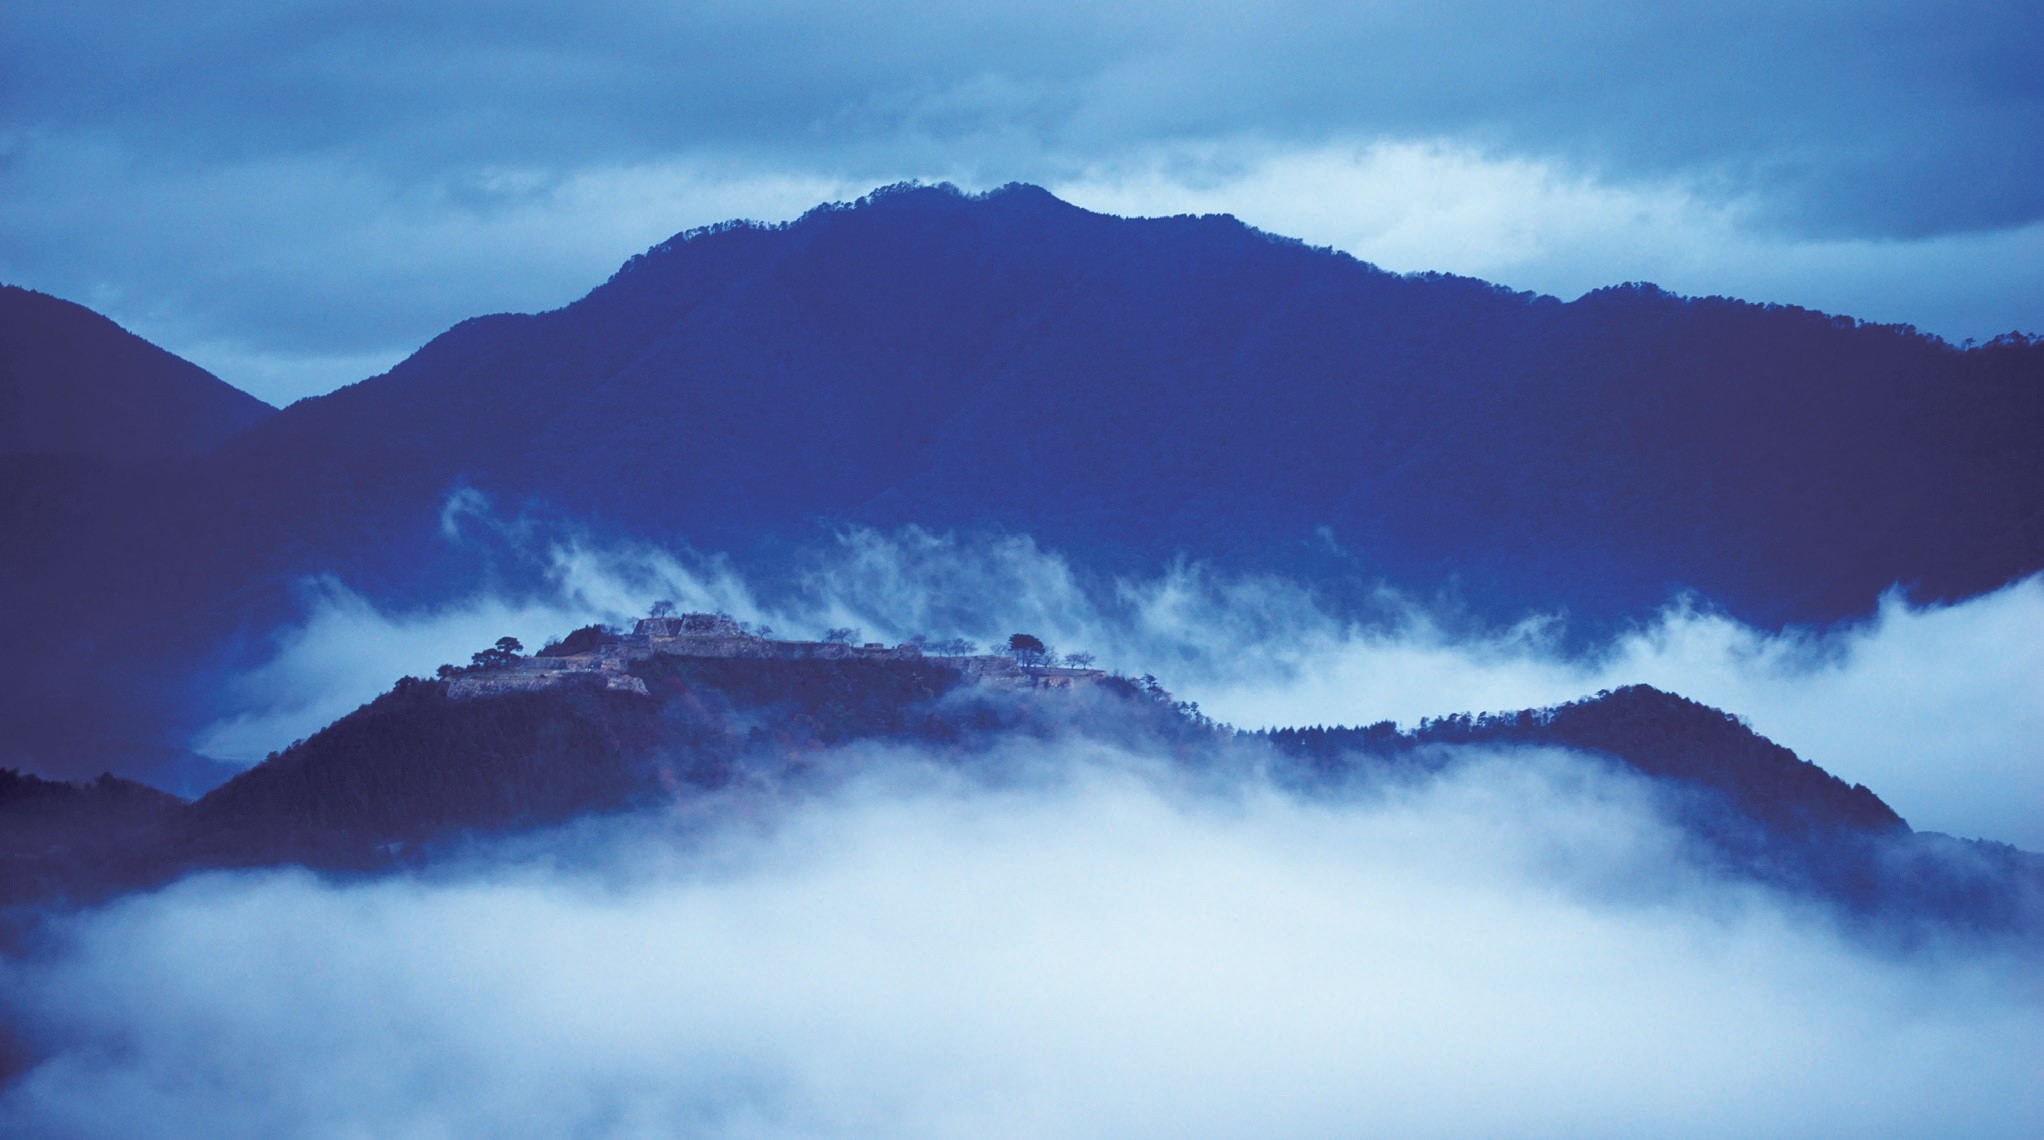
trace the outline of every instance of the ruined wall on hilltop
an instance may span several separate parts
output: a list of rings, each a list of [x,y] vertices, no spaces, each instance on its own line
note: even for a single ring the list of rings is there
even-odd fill
[[[587,684],[613,691],[632,692],[647,696],[648,691],[642,679],[625,673],[583,670],[504,668],[479,671],[456,676],[448,681],[448,697],[455,699],[468,699],[524,692],[534,692],[576,684]]]
[[[615,690],[646,692],[643,682],[628,673],[631,663],[660,655],[723,659],[928,661],[955,670],[974,683],[1010,690],[1067,689],[1099,683],[1108,676],[1103,670],[1021,665],[1006,655],[928,656],[913,642],[890,647],[881,643],[775,640],[750,631],[728,616],[695,613],[640,619],[631,634],[615,635],[588,651],[571,655],[516,658],[490,669],[464,672],[449,681],[449,696],[461,698],[536,691],[567,684],[598,683]]]

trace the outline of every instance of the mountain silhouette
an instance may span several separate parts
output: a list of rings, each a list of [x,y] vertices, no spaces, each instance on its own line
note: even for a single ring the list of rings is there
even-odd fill
[[[1908,831],[1905,822],[1865,786],[1849,785],[1756,732],[1733,715],[1645,685],[1634,685],[1554,708],[1426,720],[1412,733],[1400,733],[1388,722],[1365,728],[1282,729],[1264,733],[1280,751],[1329,764],[1351,754],[1386,753],[1446,745],[1545,746],[1613,757],[1643,775],[1708,790],[1772,832],[1787,834]]]
[[[1934,596],[1967,596],[2044,566],[2044,346],[2016,338],[1966,352],[1913,332],[1792,309],[1676,297],[1644,285],[1601,290],[1569,304],[1448,276],[1398,276],[1217,217],[1129,220],[1089,214],[1031,187],[978,196],[905,187],[780,227],[729,227],[685,235],[638,258],[585,299],[551,314],[487,317],[458,326],[385,375],[295,407],[241,441],[241,461],[272,471],[290,456],[326,475],[296,494],[375,488],[428,503],[456,483],[638,535],[735,551],[819,517],[958,528],[989,519],[1080,555],[1154,563],[1180,553],[1301,569],[1331,540],[1395,581],[1431,584],[1454,574],[1480,606],[1569,607],[1592,615],[1656,605],[1683,587],[1761,622],[1837,620],[1899,582]]]
[[[29,290],[0,285],[0,456],[44,455],[126,460],[204,453],[273,412],[268,405],[78,305]]]
[[[493,583],[514,590],[537,570],[444,540],[441,511],[453,493],[479,491],[506,514],[569,522],[585,534],[728,552],[755,575],[830,522],[1027,532],[1089,572],[1154,571],[1181,556],[1299,579],[1339,601],[1380,582],[1453,597],[1489,619],[1563,609],[1577,630],[1611,629],[1687,590],[1762,626],[1849,619],[1898,583],[1920,598],[1963,598],[2044,568],[2044,343],[2016,335],[1966,349],[1902,328],[1631,284],[1565,302],[1450,276],[1394,274],[1218,217],[1114,219],[1021,185],[982,195],[900,186],[778,226],[734,224],[685,233],[646,252],[580,301],[549,313],[479,317],[452,328],[388,373],[269,415],[208,453],[146,470],[22,470],[0,498],[0,587],[32,600],[19,635],[44,650],[31,665],[0,664],[0,716],[17,726],[14,761],[45,771],[92,771],[196,729],[215,666],[296,612],[295,580],[330,572],[375,599],[424,604]],[[78,695],[85,680],[123,684],[135,712],[121,719]]]
[[[2003,935],[2044,929],[2044,859],[2008,847],[1914,832],[1870,790],[1843,782],[1754,733],[1731,715],[1640,685],[1550,709],[1444,718],[1403,733],[1391,726],[1242,733],[1213,724],[1152,686],[1111,677],[1083,690],[995,690],[936,660],[758,660],[658,656],[630,665],[644,692],[618,691],[599,682],[458,699],[443,681],[413,679],[189,804],[107,776],[82,787],[0,772],[0,820],[8,824],[0,896],[29,927],[47,904],[85,903],[210,868],[300,865],[340,873],[376,873],[428,864],[476,844],[597,815],[719,802],[734,810],[827,789],[868,757],[899,757],[901,751],[833,749],[881,741],[931,761],[1002,780],[1003,742],[1028,739],[1027,755],[1051,755],[1073,738],[1102,741],[1212,776],[1261,771],[1309,798],[1488,758],[1514,764],[1553,747],[1604,759],[1621,777],[1640,781],[1704,866],[1830,905],[1852,920],[1904,932],[1923,926]]]

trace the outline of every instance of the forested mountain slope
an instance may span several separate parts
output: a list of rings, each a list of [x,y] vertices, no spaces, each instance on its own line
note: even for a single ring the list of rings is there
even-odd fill
[[[684,236],[638,259],[581,302],[551,314],[483,318],[452,330],[389,374],[294,408],[241,443],[233,461],[255,471],[305,467],[278,496],[373,490],[391,507],[464,481],[513,501],[535,500],[633,532],[735,550],[819,516],[955,527],[990,518],[1058,546],[1111,558],[1234,557],[1289,566],[1310,559],[1318,527],[1396,580],[1463,576],[1477,601],[1601,610],[1652,605],[1684,586],[1762,621],[1837,619],[1899,581],[1938,595],[1971,594],[2043,566],[2044,347],[2016,340],[1966,352],[1908,331],[1805,312],[1621,286],[1565,303],[1450,277],[1402,277],[1215,218],[1119,219],[1086,213],[1029,187],[971,199],[942,189],[902,189],[774,229],[736,227]]]
[[[2044,348],[2020,336],[1973,348],[1812,312],[1619,286],[1566,303],[1453,277],[1395,275],[1219,218],[1120,219],[1084,212],[1030,186],[979,195],[900,187],[778,227],[733,225],[677,236],[563,310],[465,321],[388,373],[273,415],[210,454],[144,471],[19,471],[0,492],[0,587],[32,599],[22,635],[53,650],[0,691],[24,763],[58,765],[62,749],[138,748],[189,722],[197,667],[291,615],[297,577],[328,572],[379,599],[430,601],[530,572],[444,540],[440,510],[457,489],[481,490],[503,513],[568,520],[587,533],[731,552],[749,573],[767,574],[823,520],[1026,532],[1089,569],[1152,571],[1179,556],[1283,574],[1324,587],[1336,603],[1382,580],[1426,594],[1445,587],[1486,618],[1561,609],[1579,629],[1610,628],[1690,588],[1749,622],[1826,622],[1862,613],[1898,582],[1922,597],[1964,597],[2044,567]],[[80,677],[122,670],[139,719],[105,726],[72,699]]]

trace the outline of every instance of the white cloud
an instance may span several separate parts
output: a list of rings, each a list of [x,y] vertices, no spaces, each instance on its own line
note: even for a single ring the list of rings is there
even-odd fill
[[[339,718],[405,676],[431,677],[440,664],[467,665],[472,654],[505,636],[516,637],[529,652],[584,625],[626,623],[645,613],[655,599],[673,600],[687,610],[757,613],[741,581],[714,565],[693,570],[668,557],[645,551],[606,552],[568,545],[551,549],[547,590],[514,598],[484,592],[455,605],[408,613],[385,613],[333,578],[306,582],[307,621],[276,631],[269,659],[230,682],[226,702],[234,711],[203,730],[192,746],[203,755],[248,765]],[[457,530],[471,501],[459,496],[450,502],[447,524]]]
[[[1059,756],[1014,755],[1038,777],[974,782],[893,754],[867,755],[869,778],[768,820],[742,811],[703,834],[617,819],[427,878],[324,882],[295,871],[206,876],[70,920],[38,959],[8,967],[0,992],[46,1060],[0,1098],[0,1123],[17,1135],[1025,1136],[2029,1136],[2044,1120],[2032,1057],[2044,1015],[2022,964],[1955,952],[1896,958],[1849,945],[1791,905],[1689,871],[1632,789],[1557,757],[1461,767],[1455,777],[1379,796],[1308,804],[1251,785],[1216,797],[1178,787],[1147,760],[1068,742]]]
[[[1793,304],[1885,323],[1909,323],[1956,341],[2044,327],[2035,298],[2044,295],[2044,224],[1912,240],[1822,237],[1783,231],[1764,220],[1762,202],[1686,176],[1613,181],[1547,158],[1488,153],[1470,144],[1436,138],[1279,147],[1249,139],[1150,149],[1137,159],[1102,165],[1051,187],[1076,204],[1115,214],[1228,213],[1267,231],[1339,249],[1396,272],[1448,271],[1569,299],[1604,285],[1646,279],[1680,293]]]
[[[1508,630],[1450,628],[1412,600],[1382,592],[1369,621],[1331,616],[1300,586],[1268,579],[1228,579],[1190,567],[1156,580],[1089,585],[1063,560],[1023,537],[969,541],[910,530],[891,536],[850,529],[834,547],[816,551],[794,585],[770,590],[745,581],[725,563],[643,549],[602,549],[566,541],[549,549],[550,588],[512,602],[487,593],[435,612],[384,614],[332,582],[314,591],[308,624],[279,633],[275,657],[238,681],[228,713],[199,739],[204,753],[245,763],[325,724],[408,674],[425,675],[510,633],[532,646],[591,621],[627,621],[660,597],[693,609],[721,610],[802,637],[844,625],[893,642],[920,633],[996,642],[1019,630],[1044,636],[1056,649],[1093,651],[1105,667],[1152,675],[1217,718],[1245,727],[1355,723],[1554,704],[1625,684],[1648,683],[1748,717],[1755,729],[1848,781],[1867,784],[1916,827],[2044,848],[2044,576],[1955,605],[1915,608],[1892,596],[1868,622],[1828,634],[1756,631],[1717,614],[1681,606],[1588,655],[1566,651],[1553,623],[1536,615]]]
[[[1539,621],[1491,634],[1451,635],[1416,609],[1388,629],[1328,622],[1282,639],[1267,662],[1184,681],[1211,714],[1247,727],[1396,720],[1408,725],[1427,715],[1550,705],[1608,688],[1643,682],[1743,716],[1760,732],[1850,782],[1865,783],[1918,828],[2044,847],[2044,576],[1954,605],[1915,607],[1891,595],[1870,620],[1826,635],[1794,630],[1772,635],[1716,614],[1679,606],[1585,658],[1565,653]]]

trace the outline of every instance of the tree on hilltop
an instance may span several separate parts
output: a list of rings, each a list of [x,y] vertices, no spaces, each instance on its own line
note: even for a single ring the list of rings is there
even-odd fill
[[[1032,635],[1024,633],[1016,633],[1008,640],[1008,650],[1018,663],[1028,665],[1044,665],[1051,656],[1049,649],[1043,641]]]
[[[478,652],[472,655],[472,663],[478,668],[494,668],[504,666],[515,660],[524,647],[516,637],[505,636],[498,639],[493,647]]]

